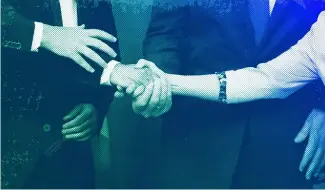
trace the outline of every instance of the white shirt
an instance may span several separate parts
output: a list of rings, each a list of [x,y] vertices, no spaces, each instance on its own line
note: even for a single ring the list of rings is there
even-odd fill
[[[276,58],[266,63],[259,64],[256,68],[246,68],[234,71],[230,71],[226,72],[227,80],[227,103],[238,103],[251,101],[260,99],[285,98],[301,88],[305,85],[314,80],[321,79],[325,85],[325,10],[319,16],[317,22],[313,24],[311,29],[298,43]]]
[[[62,25],[65,27],[77,27],[78,25],[77,5],[76,0],[59,0],[61,12],[62,20]],[[43,34],[43,23],[35,22],[35,26],[32,44],[31,50],[33,51],[37,51],[40,46]],[[101,79],[100,83],[103,84],[110,85],[110,76],[116,64],[120,63],[114,60],[113,60],[108,63],[108,65],[104,70]]]

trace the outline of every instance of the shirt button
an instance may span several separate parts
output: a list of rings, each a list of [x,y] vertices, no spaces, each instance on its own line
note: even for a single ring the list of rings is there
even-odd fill
[[[51,130],[51,126],[49,124],[45,124],[43,127],[44,132],[49,132]]]

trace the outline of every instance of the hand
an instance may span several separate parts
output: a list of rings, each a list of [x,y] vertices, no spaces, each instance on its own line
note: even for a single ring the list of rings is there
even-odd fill
[[[95,29],[85,29],[85,26],[83,25],[79,27],[63,27],[44,25],[43,36],[41,46],[46,49],[57,55],[72,59],[76,63],[85,69],[90,72],[94,72],[94,69],[84,60],[83,56],[88,58],[96,63],[101,67],[105,68],[107,63],[94,51],[89,47],[95,48],[102,51],[106,53],[112,57],[116,57],[116,52],[110,47],[105,43],[101,40],[105,40],[111,42],[116,42],[117,39],[113,36],[103,31]]]
[[[68,115],[63,118],[66,123],[63,126],[62,133],[65,137],[67,139],[73,139],[78,141],[82,141],[90,139],[90,138],[96,134],[98,122],[97,124],[97,113],[96,109],[93,105],[89,104],[80,104],[74,108]]]
[[[131,95],[133,98],[132,107],[135,113],[142,115],[146,118],[153,117],[157,117],[161,115],[170,110],[172,103],[172,96],[171,89],[170,85],[165,76],[165,73],[155,66],[155,64],[146,60],[142,59],[137,63],[136,68],[141,68],[148,67],[154,74],[154,80],[149,85],[144,88],[143,86],[138,87],[132,84],[126,88],[126,94]],[[124,96],[124,92],[122,92],[122,88],[118,87],[119,91],[115,93],[115,96],[118,97]]]
[[[301,143],[309,136],[308,140],[308,144],[305,150],[305,152],[299,167],[300,171],[304,171],[306,169],[306,175],[306,179],[310,180],[312,176],[319,177],[320,172],[324,168],[325,164],[325,111],[318,109],[314,109],[308,117],[303,127],[295,139],[295,143]],[[305,168],[309,165],[308,170]]]
[[[114,68],[111,74],[110,78],[111,84],[116,85],[114,86],[119,86],[122,88],[126,88],[132,84],[137,87],[143,86],[141,87],[143,88],[149,84],[153,79],[153,75],[151,70],[147,68],[135,69],[135,65],[131,65],[117,64]]]

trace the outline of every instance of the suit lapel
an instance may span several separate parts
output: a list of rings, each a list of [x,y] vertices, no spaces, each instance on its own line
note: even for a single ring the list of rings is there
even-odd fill
[[[294,1],[284,1],[282,0],[281,2],[278,0],[275,5],[270,18],[264,37],[261,42],[258,49],[259,52],[266,47],[270,46],[271,47],[275,47],[279,44],[280,44],[282,40],[292,28],[296,25],[299,20],[299,19],[302,14],[298,14],[303,11],[303,7],[302,7]]]
[[[77,8],[78,20],[78,25],[80,25],[85,24],[87,29],[87,26],[89,22],[90,17],[89,16],[91,15],[89,11],[91,11],[89,3],[92,1],[90,0],[86,0],[88,1],[82,0],[75,0],[77,1],[77,5],[78,9]]]
[[[53,24],[57,26],[62,26],[62,18],[60,5],[59,0],[50,0],[50,2],[53,14]]]

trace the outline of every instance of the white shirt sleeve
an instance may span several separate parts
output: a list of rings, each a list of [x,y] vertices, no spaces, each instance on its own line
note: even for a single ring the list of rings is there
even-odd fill
[[[111,76],[112,73],[115,66],[120,63],[120,62],[113,60],[111,60],[108,64],[106,68],[104,69],[102,74],[101,77],[100,84],[102,85],[106,85],[110,86],[112,85],[110,80]]]
[[[246,68],[235,71],[230,71],[226,72],[227,78],[227,103],[238,103],[251,101],[260,99],[281,98],[285,98],[287,97],[311,81],[321,78],[324,80],[325,70],[325,12],[322,12],[319,17],[317,22],[312,27],[310,31],[294,46],[287,51],[276,58],[266,63],[259,64],[256,68]]]
[[[34,31],[32,43],[31,51],[36,52],[37,52],[39,47],[40,47],[42,39],[43,33],[43,23],[38,22],[34,22],[35,26]]]

